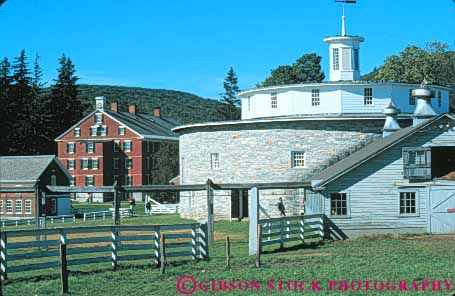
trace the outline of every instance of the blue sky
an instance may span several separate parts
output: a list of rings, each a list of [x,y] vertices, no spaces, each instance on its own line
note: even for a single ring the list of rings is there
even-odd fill
[[[16,56],[23,47],[31,58],[39,52],[46,82],[55,77],[58,57],[64,52],[72,58],[82,83],[105,84],[172,89],[191,92],[204,97],[217,98],[222,91],[222,81],[229,67],[233,66],[238,75],[240,87],[244,89],[251,88],[268,75],[271,69],[281,64],[289,64],[304,53],[316,52],[323,57],[323,67],[326,72],[328,65],[328,49],[322,38],[340,33],[341,4],[335,4],[333,0],[232,1],[184,0],[132,0],[128,1],[96,0],[8,0],[0,9],[0,25],[2,34],[1,55],[10,58]],[[423,46],[425,42],[435,40],[445,42],[455,48],[455,5],[452,0],[358,0],[358,4],[347,6],[347,34],[361,35],[367,39],[362,45],[360,60],[362,73],[366,73],[382,63],[386,56],[397,53],[408,44]]]

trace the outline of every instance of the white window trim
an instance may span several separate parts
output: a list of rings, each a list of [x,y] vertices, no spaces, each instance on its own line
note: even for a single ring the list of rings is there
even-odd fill
[[[329,203],[329,208],[328,206],[329,212],[329,217],[335,219],[347,219],[351,218],[351,212],[350,201],[351,197],[350,195],[350,191],[343,191],[337,192],[333,191],[328,193]],[[332,215],[331,206],[331,195],[333,194],[346,194],[346,200],[347,214],[345,215]]]
[[[363,98],[363,106],[366,107],[370,107],[374,106],[374,93],[373,88],[369,87],[365,88],[364,87]],[[366,89],[371,89],[371,104],[366,104],[366,100],[367,96],[365,95]]]
[[[271,109],[278,109],[278,94],[276,92],[272,92],[270,95]]]
[[[6,203],[5,208],[6,214],[13,214],[13,201],[9,199],[10,200],[6,200]],[[11,206],[10,205],[11,211],[8,211],[8,202],[9,202]]]
[[[22,214],[23,212],[23,204],[22,199],[16,199],[15,202],[15,213],[18,214]],[[19,210],[18,208],[18,204],[20,205]]]
[[[4,204],[3,200],[0,200],[0,214],[4,214],[4,212],[3,208]]]
[[[398,211],[398,217],[402,218],[413,217],[419,217],[420,215],[420,202],[419,191],[414,189],[401,189],[399,190],[398,191],[398,203],[397,201],[398,207],[397,205]],[[415,193],[415,201],[416,213],[412,213],[408,214],[404,213],[400,213],[400,198],[401,193]]]
[[[78,127],[74,129],[74,136],[76,137],[80,137],[81,135],[81,129]],[[78,133],[75,132],[78,131]]]
[[[126,134],[126,127],[124,126],[119,126],[118,129],[118,134],[122,136]],[[123,133],[120,133],[121,130],[123,130]]]
[[[321,103],[320,94],[320,89],[311,89],[311,106],[314,107],[320,107]],[[317,102],[317,104],[313,104],[316,102]],[[317,97],[316,95],[317,93]]]
[[[104,122],[104,118],[103,113],[95,113],[95,123],[98,124],[102,124]],[[100,116],[101,117],[101,121],[98,121],[98,117]]]
[[[75,159],[68,159],[67,162],[67,169],[70,170],[75,170],[76,162],[75,164]],[[72,163],[72,167],[71,169],[69,165],[70,161]]]
[[[75,142],[68,142],[67,145],[67,153],[70,154],[74,154],[76,150],[76,147]],[[68,148],[71,144],[73,146],[73,150],[72,152],[68,150],[70,149]]]
[[[124,152],[130,152],[132,151],[131,147],[132,149],[132,141],[130,140],[126,140],[123,142],[123,146]],[[125,147],[127,146],[124,144],[129,143],[129,147],[128,151]]]
[[[31,215],[32,213],[32,200],[30,199],[28,199],[24,201],[24,213],[27,215]],[[28,208],[27,205],[27,204],[29,204]],[[28,209],[30,210],[27,210]]]
[[[291,153],[291,168],[296,169],[302,169],[306,168],[307,160],[307,156],[305,151],[303,150],[292,150]],[[304,165],[302,166],[295,166],[294,163],[294,157],[295,153],[303,153],[303,159]]]
[[[95,182],[94,176],[92,175],[86,175],[85,181],[85,185],[88,186],[94,186]],[[88,181],[87,183],[88,178],[92,178],[92,185],[87,185]]]
[[[86,144],[86,152],[91,154],[95,152],[95,142],[91,141],[87,141]],[[92,148],[93,147],[92,151],[89,151],[89,143],[92,143],[93,144]]]
[[[90,159],[91,163],[91,168],[92,170],[96,170],[99,169],[99,162],[98,158],[92,158]],[[96,161],[97,165],[95,169],[93,165],[94,161]]]
[[[210,165],[212,170],[216,170],[220,169],[220,153],[210,153]],[[216,154],[217,158],[215,161],[214,157]]]
[[[83,158],[80,160],[82,160],[81,169],[84,170],[88,170],[89,164],[89,158]],[[87,166],[84,167],[82,164],[85,162],[83,161],[87,161]]]

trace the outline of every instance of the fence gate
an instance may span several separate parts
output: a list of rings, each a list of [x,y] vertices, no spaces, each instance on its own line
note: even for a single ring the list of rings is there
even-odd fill
[[[441,187],[431,187],[429,194],[429,202],[428,225],[428,229],[430,233],[444,233],[455,232],[455,186],[445,186]]]

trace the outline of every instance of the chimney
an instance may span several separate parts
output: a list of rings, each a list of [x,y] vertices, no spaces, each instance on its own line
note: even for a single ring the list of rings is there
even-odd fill
[[[397,118],[398,114],[401,113],[401,109],[396,108],[392,101],[390,101],[389,105],[383,110],[383,114],[385,114],[386,118],[383,129],[383,137],[386,137],[390,135],[396,131],[400,129],[400,127]]]
[[[99,97],[95,97],[96,109],[100,110],[104,110],[104,108],[106,104],[106,98],[103,96],[97,96]]]
[[[153,109],[153,116],[157,117],[161,117],[161,109],[160,107],[156,107],[154,108]]]
[[[412,90],[412,96],[416,97],[417,105],[416,103],[416,108],[413,115],[413,125],[414,127],[420,124],[437,115],[432,106],[431,105],[431,100],[434,96],[434,92],[430,90],[425,79],[420,86],[420,88]]]
[[[132,114],[136,114],[137,111],[136,104],[133,103],[129,105],[128,112]]]
[[[113,112],[117,113],[118,111],[118,102],[114,101],[115,102],[111,102],[110,106],[110,110]]]

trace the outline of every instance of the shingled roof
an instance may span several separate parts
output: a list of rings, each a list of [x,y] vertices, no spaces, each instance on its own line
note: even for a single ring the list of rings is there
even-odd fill
[[[36,182],[52,161],[56,161],[61,167],[61,164],[54,155],[39,155],[37,156],[6,156],[0,157],[0,183],[25,182]],[[63,170],[66,172],[66,169]]]
[[[445,117],[455,120],[455,118],[448,114],[443,114],[433,118],[415,127],[411,126],[407,127],[395,132],[391,135],[373,142],[342,160],[327,168],[318,174],[312,177],[311,178],[312,187],[315,188],[322,187],[333,181],[379,154],[413,135],[420,130]]]

